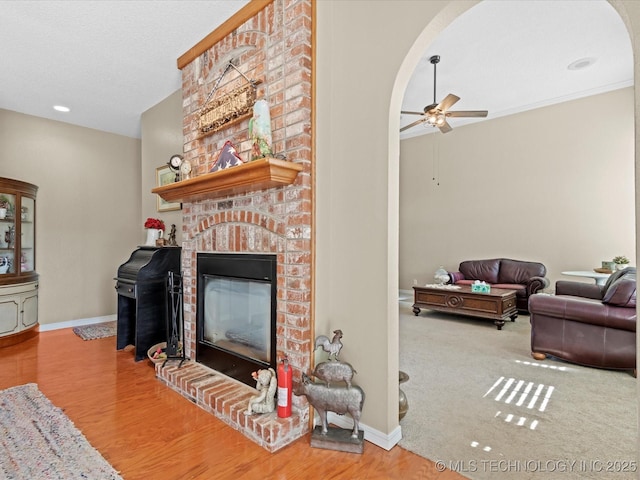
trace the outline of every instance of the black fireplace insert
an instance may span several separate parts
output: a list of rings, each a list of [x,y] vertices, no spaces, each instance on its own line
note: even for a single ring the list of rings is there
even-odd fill
[[[276,368],[276,323],[277,255],[225,253],[198,253],[197,258],[197,329],[196,360],[201,363],[253,387],[255,382],[250,373],[259,369]]]

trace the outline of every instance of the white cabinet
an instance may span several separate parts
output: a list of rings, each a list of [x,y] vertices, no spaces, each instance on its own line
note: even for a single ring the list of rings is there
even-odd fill
[[[38,282],[30,282],[18,285],[14,285],[0,286],[0,337],[8,335],[18,334],[36,326],[38,321]]]

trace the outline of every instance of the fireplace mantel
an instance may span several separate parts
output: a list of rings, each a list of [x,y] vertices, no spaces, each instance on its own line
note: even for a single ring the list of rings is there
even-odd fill
[[[233,167],[185,180],[154,188],[151,192],[157,194],[167,202],[188,202],[206,198],[212,198],[243,193],[292,184],[303,167],[299,164],[273,158],[264,158],[249,162],[239,166]]]

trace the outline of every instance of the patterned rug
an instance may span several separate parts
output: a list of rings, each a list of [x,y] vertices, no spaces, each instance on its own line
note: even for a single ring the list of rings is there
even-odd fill
[[[35,384],[32,383],[0,391],[0,479],[22,480],[31,479],[122,479],[122,478],[73,424],[60,408],[54,406]]]
[[[84,340],[91,340],[115,336],[117,332],[117,322],[115,321],[74,327],[73,332]]]

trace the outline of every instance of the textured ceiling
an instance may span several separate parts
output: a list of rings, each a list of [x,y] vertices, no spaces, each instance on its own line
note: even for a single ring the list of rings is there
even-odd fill
[[[0,3],[0,108],[61,121],[105,131],[140,138],[140,115],[181,87],[181,73],[177,68],[177,59],[249,2],[243,0],[175,1],[126,0],[40,1],[4,1]],[[58,113],[51,108],[58,103],[72,108],[70,113]]]
[[[244,0],[174,1],[131,0],[35,1],[1,0],[0,5],[0,108],[57,120],[132,137],[140,137],[140,115],[181,87],[181,78],[175,60],[249,2]],[[462,98],[451,110],[489,109],[489,119],[525,110],[633,85],[632,49],[623,23],[613,8],[604,0],[571,1],[517,0],[485,0],[464,14],[446,29],[425,52],[405,95],[403,110],[419,111],[433,100],[433,68],[427,58],[439,53],[437,101],[452,92]],[[566,66],[573,61],[585,57],[596,57],[595,65],[583,70],[569,71]],[[433,132],[431,127],[416,126],[402,134],[402,138]],[[72,108],[71,113],[63,114],[51,109],[58,103]],[[453,118],[450,122],[454,129],[468,121]],[[402,114],[401,126],[418,118]]]

